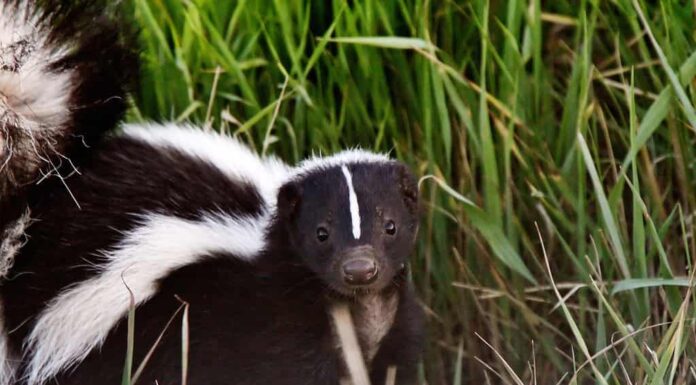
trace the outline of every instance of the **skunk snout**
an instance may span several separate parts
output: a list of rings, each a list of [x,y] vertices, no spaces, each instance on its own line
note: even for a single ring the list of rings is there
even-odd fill
[[[345,283],[351,285],[367,285],[375,281],[378,275],[378,268],[376,258],[374,254],[374,250],[370,247],[357,247],[349,252],[343,259],[341,270]]]
[[[365,285],[374,281],[377,276],[377,266],[374,259],[364,258],[355,258],[344,263],[342,267],[343,276],[346,283],[354,285]]]

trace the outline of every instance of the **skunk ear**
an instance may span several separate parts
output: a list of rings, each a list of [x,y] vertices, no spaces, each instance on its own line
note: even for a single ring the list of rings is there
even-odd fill
[[[406,165],[399,164],[398,168],[399,186],[404,201],[407,207],[414,213],[419,212],[419,194],[417,180],[415,176]]]
[[[294,217],[301,202],[301,187],[295,182],[288,182],[281,187],[278,193],[277,202],[277,211],[280,217],[287,219]]]

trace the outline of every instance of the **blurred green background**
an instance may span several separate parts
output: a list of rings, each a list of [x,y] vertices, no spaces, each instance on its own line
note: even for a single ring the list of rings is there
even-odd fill
[[[262,153],[274,153],[293,163],[313,152],[329,153],[353,146],[389,152],[411,165],[420,177],[424,210],[419,247],[413,258],[414,280],[429,320],[428,348],[422,364],[423,380],[431,384],[696,384],[696,342],[692,263],[696,250],[693,221],[696,201],[694,78],[696,74],[696,20],[693,1],[539,1],[316,0],[310,1],[133,0],[130,5],[141,32],[144,65],[140,92],[135,98],[130,120],[188,121],[241,138]]]

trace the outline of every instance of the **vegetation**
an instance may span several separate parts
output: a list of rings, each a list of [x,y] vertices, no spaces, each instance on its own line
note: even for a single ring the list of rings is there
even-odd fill
[[[356,145],[393,154],[411,165],[420,176],[424,208],[421,239],[412,263],[415,283],[429,316],[430,336],[422,374],[429,384],[679,384],[696,383],[696,298],[691,267],[695,257],[694,218],[696,211],[696,92],[696,20],[693,1],[593,0],[570,1],[338,0],[293,1],[133,0],[133,13],[141,29],[144,63],[141,92],[136,96],[130,119],[185,120],[242,138],[263,153],[275,153],[292,163],[319,150],[327,153]]]

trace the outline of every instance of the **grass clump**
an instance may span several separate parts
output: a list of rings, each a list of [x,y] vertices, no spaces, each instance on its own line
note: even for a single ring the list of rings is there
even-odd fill
[[[421,194],[427,208],[413,265],[416,285],[429,315],[430,337],[422,373],[428,383],[579,384],[686,384],[696,382],[696,347],[693,262],[696,251],[694,220],[696,201],[694,82],[696,67],[694,2],[622,0],[606,1],[439,1],[417,0],[377,1],[287,1],[133,0],[133,13],[142,30],[144,74],[131,119],[187,120],[243,138],[262,153],[273,152],[293,163],[313,151],[331,152],[354,145],[391,153],[410,164],[422,175]]]

